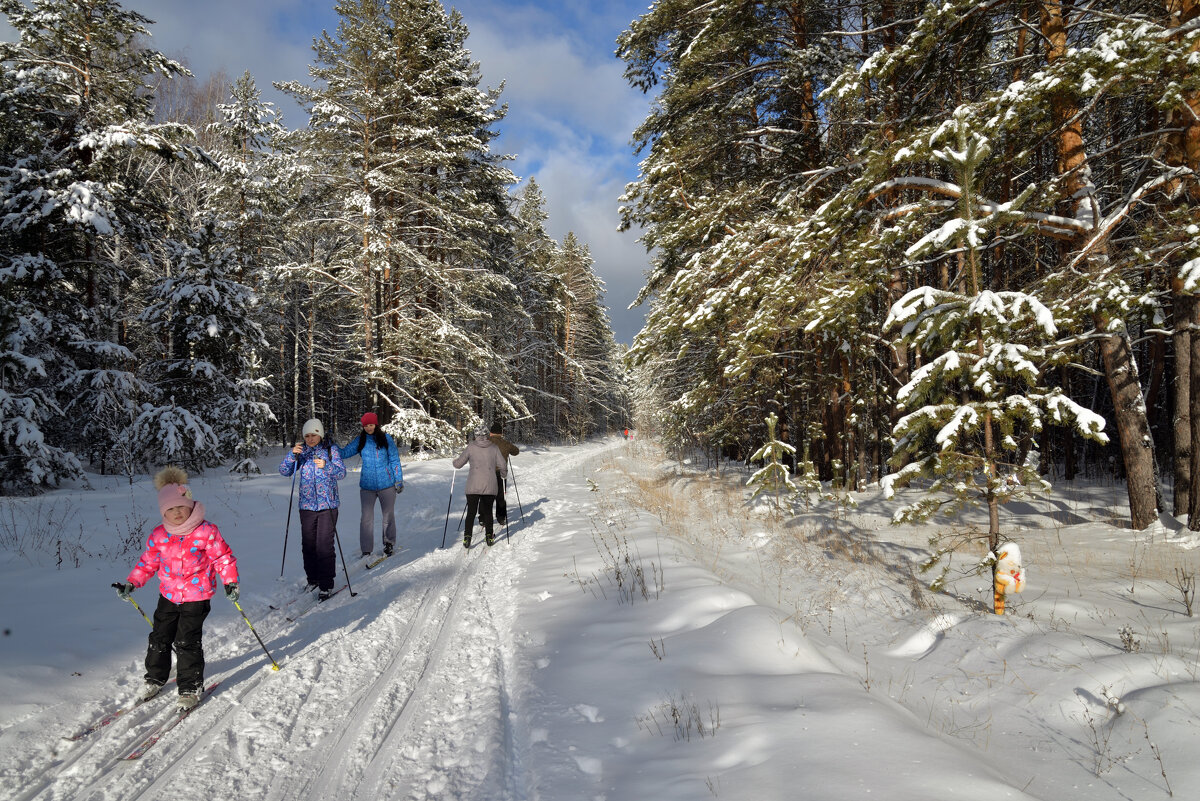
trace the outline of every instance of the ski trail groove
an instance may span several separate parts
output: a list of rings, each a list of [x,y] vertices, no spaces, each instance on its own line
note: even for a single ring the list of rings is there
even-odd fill
[[[356,692],[348,713],[339,717],[335,730],[313,745],[314,756],[319,755],[320,768],[283,785],[275,784],[267,797],[273,801],[314,795],[347,797],[355,765],[376,760],[385,745],[379,731],[390,732],[398,725],[414,694],[418,689],[449,631],[463,575],[471,572],[471,560],[467,557],[459,559],[456,569],[449,578],[431,580],[404,593],[410,600],[400,609],[389,607],[383,614],[406,623],[402,633],[389,636],[384,644],[392,655],[364,688]],[[388,712],[396,703],[391,696],[402,696],[399,712]],[[421,596],[415,604],[411,600],[418,590]],[[432,605],[428,602],[436,593],[438,601]],[[331,746],[324,742],[334,737]],[[451,597],[442,605],[447,593]]]
[[[363,776],[351,797],[366,801],[395,795],[390,791],[396,786],[396,781],[389,781],[387,775],[394,767],[397,755],[402,755],[411,739],[421,740],[421,732],[413,730],[419,717],[425,713],[425,699],[436,693],[433,686],[443,674],[433,669],[446,660],[446,656],[453,646],[450,635],[460,633],[459,629],[447,624],[459,622],[462,615],[462,608],[474,600],[462,590],[481,569],[481,560],[472,559],[470,567],[455,578],[455,592],[435,636],[423,651],[424,660],[408,694],[388,725],[363,772]],[[453,673],[456,666],[452,661],[449,672]],[[393,758],[379,759],[385,755]]]
[[[371,742],[366,737],[365,724],[376,712],[376,708],[394,686],[403,686],[407,672],[403,669],[420,653],[411,651],[407,647],[414,632],[423,631],[432,613],[427,602],[435,587],[426,586],[417,607],[413,622],[397,647],[397,655],[366,690],[360,693],[335,743],[326,753],[321,769],[302,787],[297,797],[309,797],[312,791],[322,794],[333,793],[334,797],[344,797],[342,791],[352,768],[346,764],[351,755],[350,750],[360,741]],[[447,618],[444,614],[438,628],[438,638],[445,627]],[[412,696],[415,687],[408,692],[401,706],[402,711]],[[429,661],[427,653],[425,662],[416,679],[418,683]],[[380,742],[369,759],[374,759],[382,747]],[[394,719],[388,728],[394,726]]]

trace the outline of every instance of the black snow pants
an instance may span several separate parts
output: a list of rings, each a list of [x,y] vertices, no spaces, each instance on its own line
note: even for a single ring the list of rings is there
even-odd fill
[[[162,685],[167,681],[170,671],[172,646],[176,652],[177,684],[180,693],[201,691],[203,687],[205,665],[202,641],[202,626],[212,607],[208,599],[177,604],[160,595],[156,609],[145,662],[146,669],[145,680]]]
[[[469,537],[474,525],[477,511],[484,529],[486,538],[491,540],[493,536],[493,530],[492,507],[494,496],[482,494],[467,494],[466,519],[464,529],[464,537]]]

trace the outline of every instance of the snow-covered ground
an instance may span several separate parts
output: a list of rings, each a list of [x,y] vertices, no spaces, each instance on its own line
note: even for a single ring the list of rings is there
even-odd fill
[[[264,475],[242,480],[213,470],[192,485],[233,548],[242,574],[242,606],[281,669],[276,672],[233,604],[215,597],[205,636],[209,679],[221,679],[217,692],[139,761],[119,760],[171,706],[160,698],[78,743],[62,739],[104,712],[128,703],[140,685],[147,623],[109,587],[126,575],[157,516],[151,482],[91,477],[92,490],[63,489],[36,499],[0,499],[0,799],[426,799],[754,799],[1152,799],[1200,795],[1200,626],[1183,612],[1186,577],[1199,573],[1196,543],[1169,520],[1150,535],[1119,528],[1119,487],[1058,488],[1050,498],[1005,509],[1005,532],[1021,544],[1029,582],[1004,619],[985,613],[991,582],[968,569],[982,551],[957,555],[945,594],[931,594],[913,568],[930,553],[929,537],[963,530],[972,521],[904,528],[887,526],[893,507],[868,491],[851,510],[828,504],[787,520],[745,500],[744,473],[711,473],[663,460],[649,443],[617,439],[575,447],[526,450],[513,461],[521,507],[510,487],[511,539],[463,550],[453,531],[463,505],[458,478],[445,550],[440,547],[453,470],[446,459],[405,464],[406,490],[398,501],[401,553],[368,572],[358,558],[356,473],[344,479],[341,530],[353,587],[290,623],[285,603],[301,592],[298,522],[293,519],[283,579],[279,577],[290,482],[273,472],[278,458],[263,458]],[[157,598],[154,582],[134,595],[149,612]]]

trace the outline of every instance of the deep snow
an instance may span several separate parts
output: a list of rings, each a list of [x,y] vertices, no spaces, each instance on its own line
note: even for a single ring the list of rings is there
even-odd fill
[[[958,554],[945,594],[930,593],[914,566],[928,556],[930,536],[963,531],[977,519],[902,528],[887,525],[894,507],[872,489],[850,510],[828,503],[787,519],[761,500],[749,504],[744,471],[711,472],[666,460],[648,443],[616,439],[574,447],[526,450],[513,460],[517,492],[510,489],[511,539],[464,551],[454,533],[462,504],[459,476],[445,549],[440,548],[453,470],[446,459],[408,462],[398,507],[401,553],[368,572],[357,556],[357,472],[343,480],[340,530],[353,588],[289,623],[287,601],[300,593],[298,521],[293,517],[284,576],[279,577],[290,482],[273,471],[281,454],[263,455],[264,475],[244,480],[212,470],[191,483],[238,556],[245,611],[282,669],[276,672],[233,605],[218,596],[205,630],[208,677],[222,679],[218,691],[139,762],[118,761],[171,703],[160,699],[79,743],[60,739],[131,698],[141,682],[147,623],[108,586],[126,575],[157,516],[150,481],[90,476],[91,490],[65,488],[35,499],[0,500],[0,797],[7,799],[263,798],[268,799],[864,799],[1150,799],[1198,796],[1200,631],[1173,583],[1197,572],[1196,541],[1169,519],[1146,535],[1120,528],[1120,487],[1059,487],[1045,500],[1005,508],[1005,533],[1021,545],[1029,582],[1004,619],[986,613],[990,582],[969,569],[982,551]],[[134,596],[149,612],[157,595],[153,581]]]

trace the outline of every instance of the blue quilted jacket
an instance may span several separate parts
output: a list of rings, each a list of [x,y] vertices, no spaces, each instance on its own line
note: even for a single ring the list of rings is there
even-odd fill
[[[359,484],[360,488],[369,491],[380,491],[403,483],[403,477],[400,457],[396,443],[390,435],[385,434],[387,444],[385,450],[378,447],[372,436],[367,436],[360,454],[359,447],[360,436],[353,438],[343,447],[339,449],[343,460],[359,454],[362,460],[362,466]]]

